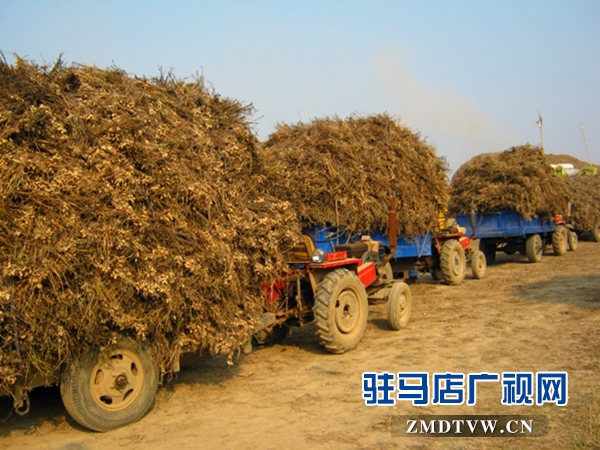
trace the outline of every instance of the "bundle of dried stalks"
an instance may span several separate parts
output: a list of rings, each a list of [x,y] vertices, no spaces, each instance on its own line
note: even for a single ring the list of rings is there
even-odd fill
[[[572,205],[570,221],[573,226],[578,230],[583,231],[591,231],[595,225],[600,222],[600,175],[581,175],[579,174],[565,179],[572,199]],[[546,156],[551,164],[573,164],[575,169],[580,170],[588,167],[600,169],[599,166],[587,163],[570,155],[552,155],[550,154]]]
[[[479,212],[492,212],[506,210],[518,211],[526,220],[534,216],[549,217],[559,213],[566,214],[569,198],[569,194],[564,180],[557,177],[546,158],[541,148],[527,145],[513,147],[503,152],[478,155],[461,166],[454,175],[451,184],[449,213],[469,213],[473,208]]]
[[[316,119],[309,123],[280,124],[264,145],[261,153],[270,171],[275,195],[292,203],[304,227],[327,224],[344,225],[351,233],[375,230],[388,230],[388,207],[390,198],[398,198],[398,234],[411,236],[430,230],[436,223],[439,212],[446,208],[448,183],[446,161],[435,155],[435,150],[416,134],[384,113],[368,117],[332,118]]]
[[[252,108],[207,91],[201,78],[187,83],[168,74],[152,80],[132,77],[117,68],[106,70],[85,66],[66,67],[60,60],[52,67],[38,66],[18,58],[14,66],[0,61],[0,266],[3,280],[0,296],[0,393],[6,393],[17,377],[33,373],[52,374],[61,364],[86,353],[91,347],[105,345],[117,331],[152,340],[158,360],[164,368],[178,348],[186,346],[213,354],[232,354],[248,339],[263,302],[262,281],[275,278],[284,264],[280,250],[300,233],[290,204],[268,195],[264,187],[266,176],[258,160],[256,138],[247,119]]]
[[[567,178],[566,181],[572,197],[572,207],[570,221],[573,226],[578,230],[587,232],[593,229],[600,221],[600,175],[577,175]]]

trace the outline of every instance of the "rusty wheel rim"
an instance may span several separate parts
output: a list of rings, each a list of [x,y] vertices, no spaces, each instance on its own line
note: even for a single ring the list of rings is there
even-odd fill
[[[108,358],[103,359],[96,364],[91,372],[90,381],[90,390],[93,399],[96,404],[103,409],[109,411],[119,411],[128,407],[139,397],[144,381],[144,375],[142,362],[137,354],[131,351],[124,349],[120,349],[112,352]]]
[[[350,333],[357,327],[360,319],[359,304],[359,300],[357,294],[349,288],[341,293],[336,303],[335,314],[335,320],[338,330],[343,333]]]

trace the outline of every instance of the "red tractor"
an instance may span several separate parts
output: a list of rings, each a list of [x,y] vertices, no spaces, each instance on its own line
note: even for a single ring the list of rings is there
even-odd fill
[[[473,234],[467,236],[465,228],[455,225],[445,226],[433,236],[432,254],[430,258],[425,259],[426,265],[432,276],[435,280],[444,281],[446,284],[457,285],[461,283],[465,276],[466,261],[470,261],[474,278],[478,279],[482,279],[485,275],[487,265],[486,258],[483,252],[476,249],[471,248]]]
[[[287,333],[289,326],[302,326],[313,321],[321,345],[330,353],[343,353],[356,347],[362,338],[366,328],[369,304],[388,302],[388,322],[391,329],[398,330],[408,325],[411,307],[411,293],[407,284],[394,280],[389,260],[393,251],[386,256],[385,249],[380,242],[366,238],[357,242],[335,245],[347,233],[342,226],[330,226],[310,236],[308,232],[303,235],[303,243],[289,252],[289,266],[282,278],[265,286],[266,294],[265,312],[255,330],[254,340],[260,344],[271,342]],[[390,214],[390,240],[395,242],[396,230],[395,209]]]

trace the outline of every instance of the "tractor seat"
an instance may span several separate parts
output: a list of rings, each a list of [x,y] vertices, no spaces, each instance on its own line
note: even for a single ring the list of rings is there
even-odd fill
[[[466,235],[466,229],[467,228],[456,225],[452,225],[454,226],[447,227],[442,230],[442,233],[449,234],[459,234]]]
[[[349,258],[361,258],[363,254],[369,250],[368,246],[365,242],[357,241],[359,242],[348,243],[339,245],[335,247],[335,251],[346,251]]]
[[[288,259],[292,261],[299,261],[303,262],[307,261],[311,261],[311,256],[315,249],[315,246],[312,240],[309,236],[303,235],[303,244],[299,244],[291,248],[288,252]]]

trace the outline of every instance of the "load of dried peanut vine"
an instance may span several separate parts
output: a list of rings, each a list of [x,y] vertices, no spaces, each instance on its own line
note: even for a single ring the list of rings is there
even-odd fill
[[[262,282],[277,277],[284,264],[282,251],[300,233],[291,204],[271,196],[263,183],[267,178],[257,152],[259,144],[248,119],[252,108],[208,91],[202,79],[186,82],[166,73],[155,79],[133,77],[118,68],[103,69],[80,65],[66,66],[60,59],[52,66],[39,66],[16,57],[14,65],[0,60],[0,266],[2,277],[0,300],[0,393],[8,393],[16,379],[37,372],[48,377],[64,363],[82,356],[91,348],[106,345],[117,332],[153,342],[155,354],[164,370],[179,348],[191,348],[213,354],[231,354],[247,341],[263,303]]]
[[[510,210],[519,212],[523,218],[529,219],[535,216],[544,217],[552,217],[557,214],[565,214],[570,196],[563,179],[557,177],[541,148],[528,144],[514,147],[502,152],[477,155],[459,168],[452,178],[449,207],[450,213],[468,213],[473,209],[479,212],[491,212]]]
[[[448,197],[447,162],[437,156],[433,147],[425,142],[418,134],[403,126],[386,113],[366,117],[332,118],[315,119],[309,123],[279,124],[276,130],[264,144],[261,154],[271,172],[273,191],[278,197],[291,201],[304,227],[323,225],[342,225],[353,233],[377,230],[387,231],[389,199],[398,199],[398,231],[400,235],[414,236],[432,229],[436,224],[439,213],[445,209]]]

